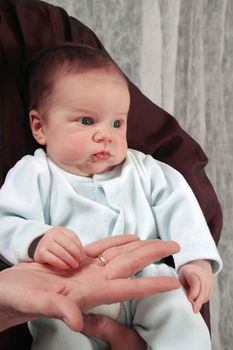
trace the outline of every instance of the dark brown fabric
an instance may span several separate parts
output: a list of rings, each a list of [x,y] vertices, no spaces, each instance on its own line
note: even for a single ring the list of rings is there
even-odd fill
[[[76,19],[69,17],[63,9],[37,0],[0,0],[0,130],[0,184],[4,181],[5,176],[10,167],[25,154],[32,153],[36,146],[31,136],[28,125],[27,111],[24,98],[23,89],[22,68],[27,58],[36,51],[44,47],[67,41],[87,44],[104,49],[95,34]],[[154,157],[171,165],[182,173],[192,188],[201,206],[215,241],[218,242],[222,225],[222,213],[217,197],[205,173],[204,167],[207,163],[207,158],[198,144],[188,135],[183,131],[174,118],[147,99],[134,85],[130,82],[131,103],[128,127],[128,142],[131,147],[153,155]],[[9,349],[20,349],[18,338],[13,337]],[[203,310],[203,314],[209,326],[208,304]]]
[[[27,325],[23,324],[16,327],[13,327],[4,331],[0,334],[0,350],[27,350],[31,349],[32,338],[27,327]]]

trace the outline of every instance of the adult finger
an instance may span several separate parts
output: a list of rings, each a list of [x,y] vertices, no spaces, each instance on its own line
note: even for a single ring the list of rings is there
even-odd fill
[[[111,247],[109,248],[104,250],[100,255],[104,257],[107,260],[105,261],[110,261],[116,257],[126,253],[131,253],[147,245],[150,245],[150,240],[137,240],[135,241],[125,243],[127,244]]]
[[[175,277],[165,276],[158,277],[143,277],[145,278],[120,279],[107,281],[106,285],[100,288],[96,288],[92,304],[89,299],[87,307],[85,304],[85,300],[82,306],[83,310],[86,311],[91,308],[103,304],[109,304],[123,301],[133,299],[137,299],[141,298],[157,293],[174,290],[180,288],[180,283]]]
[[[70,328],[75,331],[79,331],[82,329],[83,325],[83,318],[81,313],[80,310],[76,304],[65,296],[58,294],[54,294],[49,297],[51,298],[46,298],[46,294],[45,297],[44,306],[46,309],[46,300],[47,302],[48,309],[47,315],[45,312],[46,317],[57,318],[63,320],[67,325]]]
[[[101,254],[106,250],[112,247],[115,247],[124,245],[130,242],[137,241],[139,241],[139,237],[135,235],[131,234],[122,234],[122,235],[107,237],[95,242],[89,244],[84,247],[85,250],[89,257],[96,257]]]
[[[175,253],[179,251],[179,246],[176,242],[170,241],[153,240],[147,241],[142,241],[142,247],[139,247],[132,252],[117,255],[111,260],[107,263],[106,268],[107,274],[107,278],[110,279],[120,278],[132,276],[143,268],[158,260],[167,256]]]
[[[152,252],[153,250],[153,254],[158,254],[155,257],[154,261],[166,256],[173,254],[178,252],[180,248],[178,244],[176,242],[170,241],[165,241],[157,240],[153,239],[155,240],[142,240],[131,242],[128,243],[122,246],[114,247],[110,248],[106,250],[101,254],[107,261],[111,261],[114,258],[124,254],[129,253],[135,252],[137,255],[140,251],[143,255],[144,247],[147,247],[145,246],[151,247],[153,244]]]
[[[84,319],[84,326],[81,332],[88,336],[94,336],[101,340],[108,342],[110,345],[112,350],[126,350],[130,349],[139,350],[146,350],[147,346],[143,339],[138,335],[134,329],[123,326],[111,319],[104,316],[98,315],[100,316],[86,316]]]

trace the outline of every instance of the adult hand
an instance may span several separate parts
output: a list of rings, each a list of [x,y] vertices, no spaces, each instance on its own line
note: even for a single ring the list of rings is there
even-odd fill
[[[135,298],[141,298],[155,293],[179,288],[179,281],[172,277],[149,277],[140,279],[128,279],[129,276],[133,275],[146,266],[154,261],[178,252],[179,246],[174,242],[164,242],[159,240],[147,241],[140,241],[136,236],[128,235],[124,235],[116,237],[112,237],[90,244],[85,248],[86,253],[80,261],[79,268],[72,271],[55,270],[48,266],[35,263],[22,263],[0,272],[0,329],[2,330],[17,324],[44,316],[61,319],[73,330],[80,331],[83,326],[82,312],[98,305],[112,303]],[[98,257],[101,253],[108,263],[104,266]]]
[[[102,315],[89,315],[84,317],[84,325],[81,332],[87,336],[93,336],[99,339],[108,343],[111,350],[126,350],[130,349],[139,350],[147,350],[147,344],[139,335],[134,329],[120,324],[116,321],[112,319]],[[106,260],[111,259],[116,256],[117,250],[115,246],[114,249],[110,249],[106,250],[104,254],[101,254]],[[101,250],[94,249],[94,252],[90,251],[90,248],[94,248],[95,244],[90,244],[92,245],[86,247],[90,255],[94,253],[94,255],[100,254]],[[119,247],[119,251],[128,250],[133,247],[132,243],[131,246]],[[159,254],[164,253],[159,249],[164,249],[165,247],[158,246],[158,241],[156,241],[157,251]],[[102,249],[107,248],[104,245],[105,241],[101,240],[103,245]],[[159,284],[158,276],[156,279]],[[169,242],[170,244],[175,242]],[[135,246],[138,243],[134,243]],[[159,293],[159,290],[155,291]],[[141,240],[140,244],[143,242]],[[162,286],[162,282],[160,286]]]
[[[123,326],[116,321],[104,316],[100,315],[97,316],[89,315],[84,317],[84,326],[81,332],[88,336],[94,336],[103,341],[107,342],[109,345],[111,350],[126,350],[130,349],[139,350],[146,350],[147,346],[146,342],[142,339],[134,329],[129,327]]]

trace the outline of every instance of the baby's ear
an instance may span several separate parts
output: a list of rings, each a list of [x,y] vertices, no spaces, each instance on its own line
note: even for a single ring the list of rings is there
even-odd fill
[[[31,110],[29,114],[30,124],[32,133],[37,142],[41,145],[46,145],[46,144],[45,123],[43,118],[37,110]]]

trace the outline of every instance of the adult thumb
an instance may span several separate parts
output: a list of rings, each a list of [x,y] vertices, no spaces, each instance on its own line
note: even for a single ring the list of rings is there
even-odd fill
[[[83,327],[83,318],[79,308],[74,302],[67,297],[59,294],[45,292],[42,296],[42,293],[39,298],[38,312],[43,316],[46,316],[50,318],[54,318],[59,319],[65,322],[69,328],[75,331],[80,331]]]

